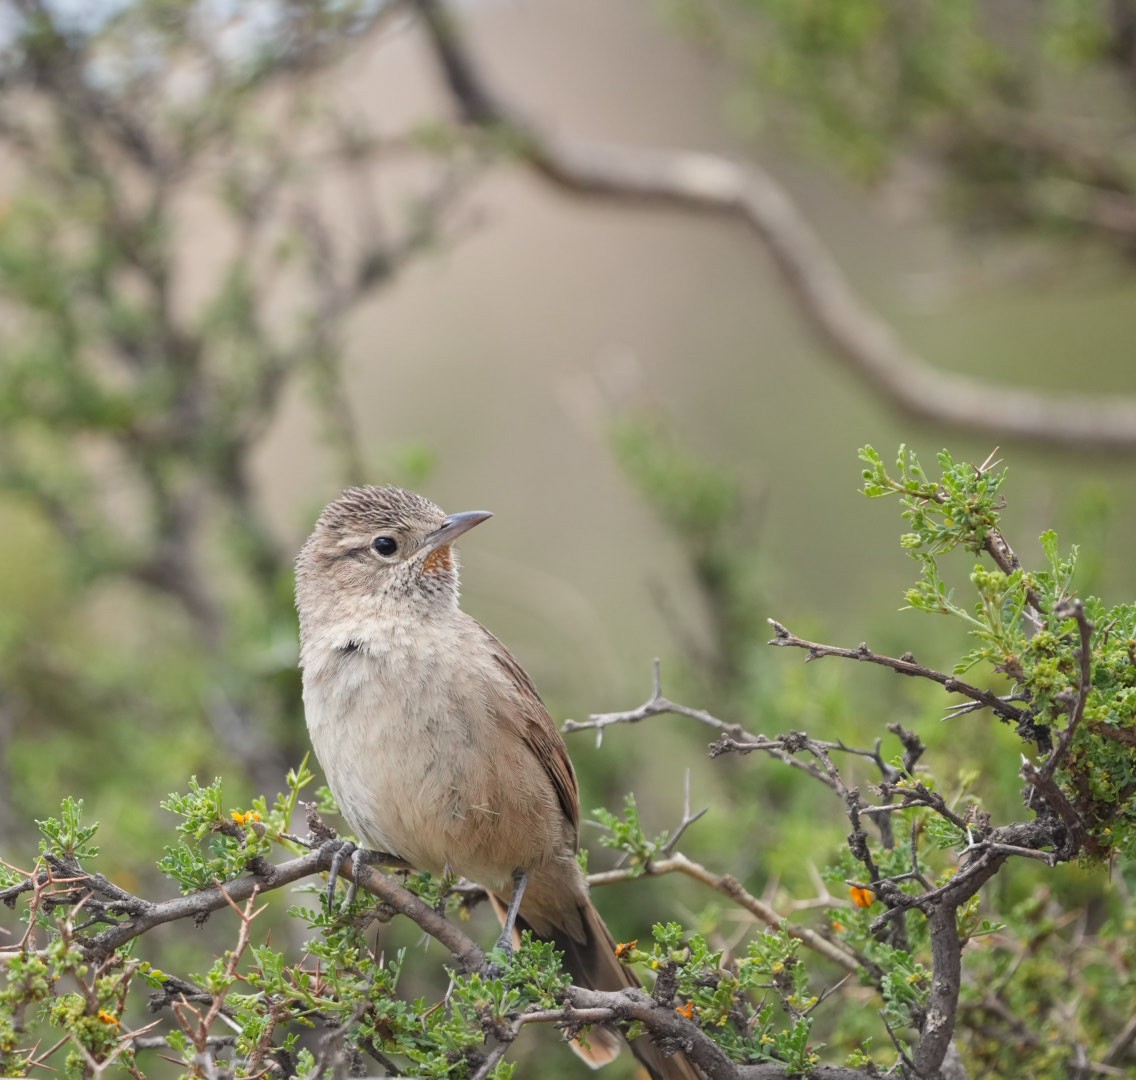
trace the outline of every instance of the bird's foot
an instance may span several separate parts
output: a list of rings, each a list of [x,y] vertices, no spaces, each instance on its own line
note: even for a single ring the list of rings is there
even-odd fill
[[[494,946],[494,952],[499,951],[504,954],[506,964],[512,961],[517,936],[515,926],[521,902],[527,883],[527,873],[518,867],[513,873],[513,891],[503,921],[502,931]],[[490,962],[490,977],[500,977],[501,972],[496,965]]]
[[[326,899],[328,912],[332,913],[336,910],[335,895],[339,876],[344,863],[350,860],[351,870],[351,877],[343,908],[350,908],[357,895],[359,870],[366,865],[405,869],[411,868],[407,862],[398,856],[385,852],[362,848],[350,841],[343,841],[333,855],[329,873],[329,879]]]
[[[514,954],[514,944],[511,930],[501,934],[495,943],[493,950],[503,952],[507,960],[511,961]]]
[[[511,935],[507,936],[503,933],[497,940],[488,954],[485,975],[489,979],[498,979],[503,977],[507,969],[511,965],[514,955],[514,947]]]

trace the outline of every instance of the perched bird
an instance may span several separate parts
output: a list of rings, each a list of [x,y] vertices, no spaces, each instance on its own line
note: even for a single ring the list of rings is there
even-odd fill
[[[484,510],[448,515],[426,498],[397,487],[350,488],[324,509],[298,558],[296,582],[306,720],[314,749],[347,823],[368,847],[435,875],[448,871],[479,883],[489,892],[504,923],[500,945],[508,949],[523,928],[563,951],[565,967],[577,984],[602,991],[639,985],[632,972],[615,958],[613,939],[592,902],[577,859],[579,819],[578,783],[563,740],[527,674],[501,642],[459,607],[459,568],[453,541],[492,515]],[[681,1053],[668,1057],[644,1037],[634,1041],[632,1050],[655,1079],[694,1080],[698,1074]],[[621,1042],[613,1030],[598,1026],[572,1047],[595,1067],[616,1056]]]

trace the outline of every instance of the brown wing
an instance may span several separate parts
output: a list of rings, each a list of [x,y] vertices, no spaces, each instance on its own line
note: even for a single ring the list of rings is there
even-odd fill
[[[491,655],[504,673],[514,689],[514,700],[519,712],[518,732],[535,758],[540,762],[551,781],[561,807],[572,827],[573,835],[578,837],[579,819],[579,791],[577,778],[564,742],[529,676],[502,643],[481,625],[476,624],[486,638]]]

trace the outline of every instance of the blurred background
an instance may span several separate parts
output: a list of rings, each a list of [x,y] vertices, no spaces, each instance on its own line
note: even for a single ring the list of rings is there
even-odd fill
[[[1116,604],[1136,585],[1131,553],[1136,429],[1127,448],[1096,452],[966,432],[902,415],[847,367],[792,299],[758,239],[739,219],[569,193],[549,184],[508,134],[460,123],[414,4],[204,0],[0,1],[0,839],[6,859],[30,861],[34,822],[70,792],[103,824],[104,872],[153,883],[153,862],[170,821],[156,803],[189,777],[225,776],[227,800],[273,795],[305,752],[290,563],[323,504],[350,482],[397,482],[418,488],[449,511],[491,508],[497,516],[462,542],[465,607],[500,635],[528,668],[557,719],[632,707],[650,691],[652,659],[660,657],[665,690],[770,735],[790,728],[870,743],[884,719],[919,726],[927,741],[964,760],[968,744],[1002,737],[980,713],[943,724],[943,698],[882,673],[813,665],[766,647],[768,616],[825,642],[872,645],[947,665],[965,646],[962,629],[898,610],[913,574],[896,508],[859,495],[857,449],[865,443],[981,461],[996,447],[1010,469],[1006,534],[1028,565],[1043,528],[1085,549],[1081,586]],[[986,0],[470,0],[454,7],[455,29],[501,102],[563,138],[705,151],[768,170],[809,220],[867,307],[940,371],[1051,395],[1136,396],[1136,4]],[[674,825],[691,770],[695,805],[711,807],[683,849],[773,895],[812,887],[802,845],[822,859],[841,842],[839,808],[817,804],[768,762],[704,760],[708,735],[687,720],[572,737],[586,810],[636,793],[649,832]],[[617,931],[705,902],[663,881],[598,899]],[[988,797],[1014,812],[1015,775],[990,776]],[[833,837],[817,842],[818,815],[831,808]]]

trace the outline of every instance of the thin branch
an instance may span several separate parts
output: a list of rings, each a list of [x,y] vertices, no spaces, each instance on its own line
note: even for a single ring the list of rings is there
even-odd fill
[[[497,133],[503,130],[533,172],[555,186],[574,194],[620,201],[635,207],[661,206],[741,220],[764,245],[804,319],[830,347],[834,356],[897,410],[910,417],[945,424],[959,430],[1017,440],[1050,450],[1058,446],[1079,451],[1136,453],[1136,400],[1114,396],[1095,398],[1064,393],[1056,397],[937,370],[900,340],[893,326],[862,302],[832,255],[786,191],[764,169],[706,153],[658,150],[589,142],[556,134],[525,116],[523,110],[493,93],[462,36],[457,19],[444,0],[413,0],[444,79],[463,122]]]
[[[660,661],[656,658],[653,663],[653,685],[651,694],[643,704],[634,709],[625,711],[590,715],[587,721],[564,720],[561,730],[564,735],[586,730],[596,730],[596,748],[601,746],[604,729],[615,724],[636,723],[655,716],[671,714],[685,716],[737,738],[754,739],[740,725],[723,721],[706,711],[672,702],[662,694]]]
[[[890,878],[873,883],[873,887],[889,905],[889,909],[876,918],[871,927],[872,934],[882,933],[887,924],[912,909],[921,909],[929,918],[944,906],[958,906],[974,895],[1001,868],[1008,855],[986,847],[945,884],[917,895],[908,894],[893,886]],[[912,875],[906,874],[899,877],[908,880]],[[885,890],[882,886],[892,886]]]
[[[799,638],[776,620],[768,619],[776,634],[769,644],[782,647],[795,647],[808,650],[807,661],[827,657],[836,657],[866,662],[886,667],[902,675],[927,679],[940,684],[949,693],[959,693],[990,709],[1005,720],[1017,723],[1027,714],[1006,700],[989,691],[978,688],[955,677],[917,663],[909,653],[897,658],[874,652],[863,642],[855,650],[825,645]]]
[[[157,1035],[133,1039],[134,1048],[138,1050],[158,1050],[171,1048],[168,1036],[164,1035]],[[230,1047],[236,1044],[238,1036],[234,1034],[216,1036],[211,1034],[206,1041],[209,1047]]]
[[[272,891],[312,875],[330,870],[335,853],[341,845],[339,840],[326,840],[316,849],[294,860],[276,865],[264,863],[259,874],[250,874],[211,888],[156,903],[132,897],[131,917],[89,938],[77,938],[77,943],[91,958],[103,958],[122,946],[160,925],[188,918],[196,919],[233,904],[247,901],[255,894]],[[473,970],[484,966],[484,953],[475,942],[431,907],[390,878],[367,866],[360,866],[359,885],[420,926],[424,931],[450,949],[460,970]],[[81,875],[80,880],[93,892],[106,881],[99,875]],[[340,872],[350,879],[352,869],[347,861]]]
[[[687,829],[703,817],[708,811],[709,807],[705,807],[699,811],[691,813],[691,772],[688,768],[685,773],[684,784],[684,806],[682,820],[660,850],[665,855],[669,855],[675,848],[678,842]]]
[[[1057,815],[1065,829],[1065,840],[1058,857],[1063,861],[1073,857],[1084,848],[1095,854],[1101,854],[1099,843],[1090,836],[1078,813],[1054,779],[1035,767],[1028,759],[1023,756],[1020,774],[1040,795],[1045,802]]]
[[[771,740],[749,733],[739,724],[727,722],[704,710],[673,702],[662,694],[660,662],[656,659],[653,665],[653,686],[651,694],[643,704],[631,710],[591,715],[587,721],[565,720],[561,728],[563,735],[595,729],[597,748],[601,745],[604,730],[610,726],[626,723],[637,723],[649,718],[662,715],[678,715],[693,719],[723,734],[711,747],[711,757],[735,748],[744,753],[754,748],[763,750],[784,763],[800,769],[829,786],[833,786],[825,772],[811,763],[799,759],[783,744],[784,736],[779,740]],[[836,744],[830,744],[832,749],[848,749]]]
[[[589,886],[600,886],[629,881],[645,876],[659,876],[675,872],[684,874],[721,893],[767,926],[782,929],[812,950],[850,973],[860,973],[862,969],[855,959],[812,929],[787,922],[785,916],[746,890],[733,875],[720,875],[676,851],[666,859],[651,860],[644,869],[619,869],[588,875]]]
[[[1070,719],[1057,745],[1042,769],[1042,775],[1048,779],[1052,776],[1070,748],[1074,736],[1083,718],[1088,696],[1092,688],[1092,671],[1091,638],[1093,626],[1085,617],[1083,601],[1076,599],[1071,602],[1066,601],[1056,607],[1053,614],[1056,619],[1074,618],[1077,624],[1080,642],[1076,655],[1079,662],[1079,681],[1076,699],[1071,711]]]

